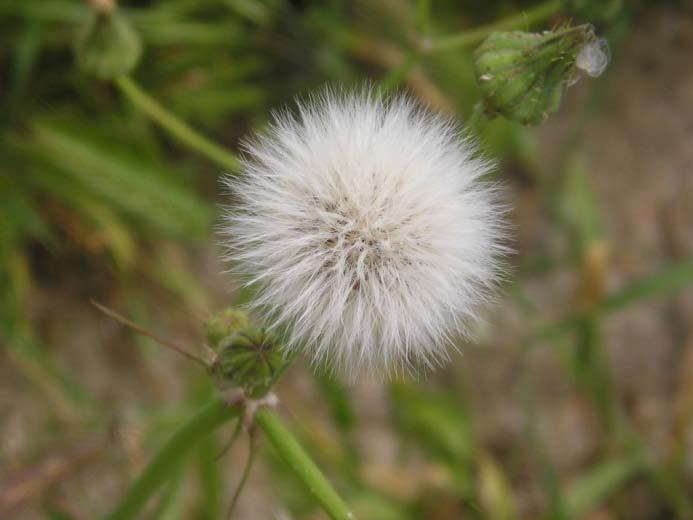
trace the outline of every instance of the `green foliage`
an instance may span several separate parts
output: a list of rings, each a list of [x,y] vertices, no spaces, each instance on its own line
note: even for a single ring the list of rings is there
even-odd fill
[[[662,268],[659,272],[633,280],[625,285],[619,290],[607,296],[601,304],[601,311],[605,313],[614,312],[629,305],[660,296],[664,296],[681,291],[693,283],[693,260],[685,259],[678,263]]]
[[[608,460],[600,464],[571,484],[566,491],[566,500],[570,518],[581,518],[605,499],[610,494],[617,490],[632,477],[642,470],[643,466],[642,462],[637,457],[624,459]]]
[[[483,147],[512,173],[521,197],[533,195],[528,205],[551,211],[546,234],[554,250],[535,253],[543,268],[519,274],[514,290],[524,299],[528,316],[541,320],[539,328],[516,341],[529,348],[547,344],[564,364],[559,368],[585,407],[596,414],[598,445],[593,457],[571,470],[571,479],[524,436],[489,441],[467,404],[466,388],[445,371],[431,387],[407,379],[389,386],[391,417],[380,418],[399,457],[389,465],[394,479],[372,477],[372,435],[351,385],[324,374],[315,375],[311,388],[325,408],[315,412],[329,425],[324,430],[307,421],[303,440],[336,482],[359,519],[408,520],[463,518],[582,518],[592,513],[619,517],[618,500],[629,501],[631,481],[645,485],[662,516],[690,517],[690,485],[684,470],[685,449],[666,460],[655,454],[636,430],[611,381],[604,330],[613,314],[635,305],[668,297],[693,286],[693,260],[683,257],[607,291],[597,253],[609,246],[604,219],[610,209],[594,192],[580,135],[571,137],[562,171],[547,171],[539,133],[520,124],[537,124],[556,108],[572,72],[576,50],[586,39],[586,28],[561,29],[560,22],[592,23],[616,45],[627,35],[634,5],[618,0],[456,2],[451,0],[374,2],[255,0],[178,0],[124,1],[111,17],[94,14],[86,1],[74,0],[0,2],[0,334],[4,362],[35,390],[51,417],[80,430],[96,416],[98,425],[112,421],[111,408],[90,398],[89,379],[70,367],[52,340],[47,317],[70,322],[73,308],[52,308],[40,299],[47,281],[81,305],[96,294],[137,303],[150,317],[149,300],[173,300],[198,326],[213,301],[204,284],[206,262],[194,269],[168,252],[194,257],[212,240],[220,173],[238,171],[237,145],[250,128],[262,128],[271,110],[325,83],[356,84],[367,78],[387,91],[405,87],[431,106],[467,122]],[[241,461],[217,461],[225,436],[206,435],[206,424],[218,425],[236,413],[217,402],[174,435],[164,454],[126,496],[116,518],[130,518],[158,488],[163,489],[149,513],[165,518],[221,518],[231,481],[241,473]],[[228,314],[210,322],[207,341],[219,354],[213,373],[226,383],[245,385],[253,397],[264,394],[286,367],[275,336],[244,321],[228,326]],[[265,450],[272,498],[298,520],[315,516],[315,501],[300,479]],[[571,275],[586,296],[556,307],[557,321],[537,315],[531,282],[558,272]],[[190,409],[172,404],[166,415],[148,409],[137,417],[148,441],[161,442]],[[139,369],[129,361],[108,374],[116,387]],[[296,443],[276,458],[302,459]],[[47,505],[50,518],[79,517]],[[478,104],[509,119],[482,117]],[[99,274],[96,283],[84,276],[85,265]],[[537,492],[547,503],[527,506]],[[142,454],[137,446],[129,456],[139,464]],[[245,288],[238,300],[248,301],[253,288]],[[555,29],[549,34],[522,32]],[[344,509],[334,500],[336,515]]]
[[[104,143],[90,137],[85,131],[39,123],[34,126],[32,149],[45,161],[51,161],[61,179],[50,186],[62,186],[64,196],[76,198],[68,189],[77,186],[123,215],[142,225],[147,231],[166,237],[175,237],[194,240],[208,235],[210,220],[210,208],[173,179],[154,166],[113,143]]]
[[[603,238],[604,228],[598,202],[589,185],[588,170],[579,158],[571,157],[567,164],[561,180],[561,186],[556,198],[556,211],[565,229],[573,248],[572,255],[576,257],[582,256],[590,246],[598,242]]]
[[[447,466],[458,485],[463,497],[469,498],[474,484],[474,460],[476,449],[476,443],[472,428],[471,420],[463,404],[453,400],[443,392],[425,392],[416,386],[403,383],[393,383],[390,388],[392,401],[392,409],[397,423],[403,435],[413,440],[429,454]]]

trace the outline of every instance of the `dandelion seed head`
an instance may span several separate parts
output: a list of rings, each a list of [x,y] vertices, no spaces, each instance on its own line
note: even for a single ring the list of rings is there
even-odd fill
[[[226,214],[222,234],[232,268],[258,288],[254,304],[272,324],[286,331],[286,349],[306,351],[315,363],[355,374],[365,371],[383,373],[437,365],[448,358],[449,347],[458,335],[466,335],[469,323],[477,318],[478,309],[492,294],[500,274],[499,261],[505,252],[505,224],[497,186],[479,179],[493,168],[451,121],[427,112],[408,97],[385,99],[366,89],[351,93],[326,90],[298,104],[295,112],[278,112],[268,130],[247,142],[242,176],[226,179],[235,202]]]

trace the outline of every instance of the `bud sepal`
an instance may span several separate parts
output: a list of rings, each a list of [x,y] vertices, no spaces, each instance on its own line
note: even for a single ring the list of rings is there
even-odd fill
[[[214,355],[214,359],[209,367],[209,371],[218,387],[222,390],[233,388],[240,388],[247,398],[256,399],[265,396],[288,366],[288,362],[281,350],[281,345],[276,334],[264,328],[256,327],[251,324],[245,312],[237,309],[225,309],[207,322],[207,332]]]

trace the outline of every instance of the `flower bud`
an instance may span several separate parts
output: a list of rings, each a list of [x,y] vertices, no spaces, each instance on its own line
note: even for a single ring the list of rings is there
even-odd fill
[[[483,103],[487,112],[498,114],[523,124],[538,124],[544,121],[548,114],[557,111],[564,89],[573,82],[576,76],[576,60],[582,48],[596,40],[590,24],[540,33],[531,33],[519,31],[493,32],[475,52],[474,64],[482,94]]]
[[[141,54],[141,43],[138,35],[125,18],[119,15],[115,10],[94,10],[79,34],[75,44],[75,55],[78,66],[87,73],[92,74],[101,79],[110,79],[130,72],[136,66]]]
[[[205,325],[206,329],[208,343],[214,350],[225,337],[234,335],[239,331],[248,327],[250,323],[247,313],[239,309],[232,308],[228,308],[219,312],[207,321]]]
[[[272,386],[287,366],[287,362],[282,354],[278,339],[272,332],[250,325],[244,312],[233,309],[227,309],[207,323],[208,339],[218,339],[210,342],[216,356],[210,367],[210,372],[219,388],[241,388],[246,396],[253,399],[260,398],[269,392]]]

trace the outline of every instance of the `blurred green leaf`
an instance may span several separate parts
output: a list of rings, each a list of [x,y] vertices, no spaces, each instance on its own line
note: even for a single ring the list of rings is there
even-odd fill
[[[653,274],[646,275],[628,282],[619,289],[614,291],[603,298],[594,311],[603,315],[618,311],[629,306],[652,298],[668,296],[684,290],[693,283],[693,260],[687,259],[669,266]],[[555,322],[541,327],[529,337],[540,339],[549,339],[572,330],[581,323],[586,314],[578,312],[572,312],[567,316]]]
[[[568,512],[571,518],[582,518],[620,488],[643,469],[643,464],[639,457],[631,457],[623,459],[608,460],[599,464],[575,480],[565,491],[565,495]]]
[[[480,499],[482,503],[485,516],[494,520],[508,520],[516,518],[515,506],[509,483],[499,463],[488,454],[482,453],[479,457],[479,483],[478,483]]]
[[[92,139],[85,133],[79,133],[61,127],[44,124],[35,124],[33,135],[34,149],[53,164],[70,179],[132,219],[134,223],[142,225],[154,232],[169,236],[194,240],[206,236],[209,230],[211,213],[207,205],[172,179],[163,175],[156,167],[112,145],[108,147]]]
[[[473,485],[475,442],[471,420],[465,407],[461,402],[442,392],[427,392],[412,384],[401,382],[393,382],[390,386],[391,408],[402,435],[412,440],[427,453],[440,461],[448,467],[464,495],[469,493]]]
[[[171,478],[164,488],[162,493],[156,506],[152,512],[148,517],[152,520],[176,520],[182,518],[185,513],[184,487],[183,485],[190,456],[183,461],[173,470]],[[212,516],[207,517],[211,519],[218,517]]]
[[[226,87],[195,89],[194,94],[188,90],[183,90],[174,94],[169,98],[174,111],[187,119],[202,120],[211,125],[217,125],[222,122],[231,114],[242,111],[249,111],[256,110],[266,104],[266,94],[263,89],[252,86],[240,86]]]
[[[349,503],[354,513],[355,518],[364,519],[391,520],[414,520],[413,515],[409,513],[407,506],[395,500],[384,497],[364,490],[356,493],[350,497]]]
[[[356,423],[356,418],[347,388],[344,384],[333,376],[322,373],[315,374],[315,381],[319,391],[326,401],[329,407],[333,421],[336,427],[346,433],[350,433],[353,430]]]
[[[325,401],[329,411],[333,424],[339,431],[348,463],[347,466],[352,470],[360,464],[360,454],[353,435],[356,425],[357,418],[349,393],[347,386],[333,374],[329,375],[318,371],[313,377],[319,393]]]
[[[136,245],[133,230],[126,225],[122,218],[114,212],[112,207],[103,204],[101,200],[78,183],[56,172],[45,174],[40,174],[32,178],[33,184],[65,203],[67,207],[74,211],[83,218],[85,223],[97,236],[92,238],[93,246],[97,249],[106,248],[112,256],[116,266],[121,269],[132,267],[136,254]],[[86,237],[82,237],[86,241],[90,240]]]
[[[49,233],[47,226],[36,203],[31,196],[31,187],[20,176],[0,171],[0,192],[4,196],[0,208],[0,258],[7,254],[27,239],[37,239],[46,238]]]
[[[201,518],[215,519],[220,517],[222,492],[221,467],[222,462],[219,458],[221,451],[221,447],[216,435],[210,435],[201,441],[197,451],[197,464],[200,482],[200,494],[197,507]]]
[[[583,158],[577,155],[573,155],[566,165],[562,179],[560,192],[555,202],[556,208],[562,222],[570,236],[569,240],[574,249],[573,254],[577,256],[582,255],[589,245],[601,239],[604,234],[601,212],[594,194],[589,184],[588,169]]]
[[[12,65],[9,83],[4,93],[1,106],[0,123],[9,123],[19,107],[20,98],[26,94],[26,88],[39,55],[41,43],[41,32],[40,23],[32,19],[28,19],[23,24],[22,32],[17,39],[12,58]]]
[[[474,452],[474,442],[470,420],[464,407],[461,403],[451,400],[449,396],[441,392],[427,392],[410,384],[398,382],[390,384],[390,391],[393,412],[398,423],[404,432],[414,437],[430,452],[446,462],[452,464],[463,462],[467,463],[472,460]]]
[[[632,304],[651,298],[665,296],[682,290],[693,283],[693,259],[688,259],[666,267],[654,274],[630,281],[618,290],[605,297],[600,306],[600,311],[604,313],[613,312]]]

